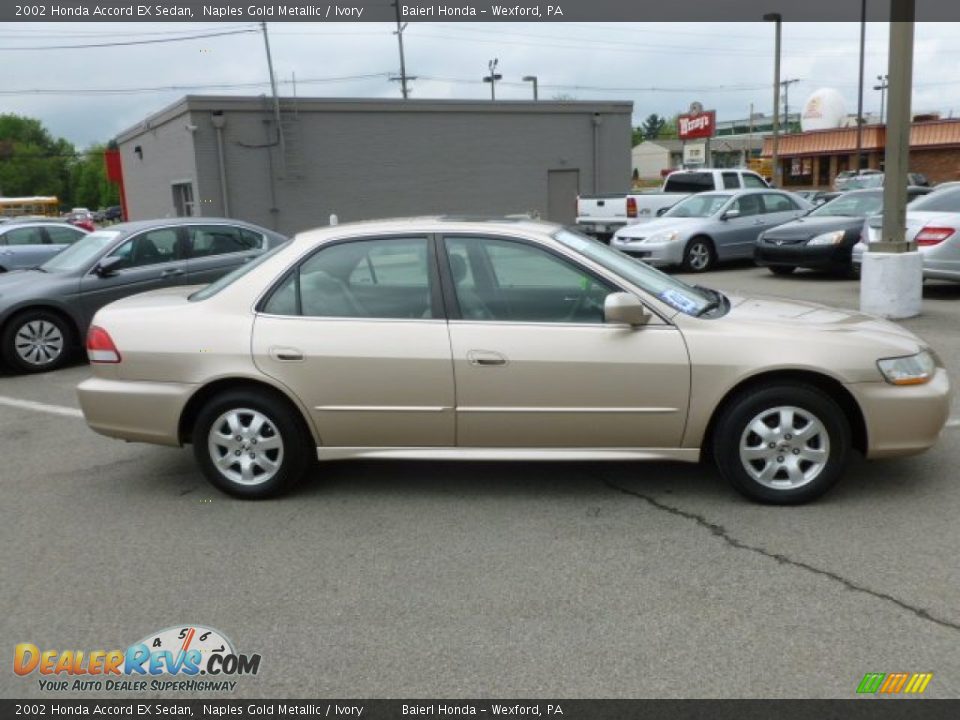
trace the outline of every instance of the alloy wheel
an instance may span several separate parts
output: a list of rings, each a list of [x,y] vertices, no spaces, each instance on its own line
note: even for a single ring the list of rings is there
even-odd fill
[[[213,464],[222,476],[233,483],[249,486],[263,484],[272,479],[281,468],[284,452],[284,441],[272,420],[266,415],[256,410],[239,408],[229,410],[221,414],[211,426],[208,437],[208,450]]]
[[[792,490],[809,484],[822,472],[830,457],[830,438],[825,426],[813,413],[795,406],[781,406],[765,410],[754,417],[747,425],[741,436],[739,452],[741,463],[751,478],[765,487],[776,490]]]
[[[26,322],[17,331],[14,337],[14,347],[18,357],[24,362],[32,366],[42,366],[47,365],[57,360],[63,352],[65,341],[63,333],[58,326],[47,320],[38,319]]]

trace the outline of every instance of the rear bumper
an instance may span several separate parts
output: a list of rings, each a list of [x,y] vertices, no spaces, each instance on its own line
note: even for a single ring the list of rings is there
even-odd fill
[[[577,218],[576,225],[576,229],[581,232],[588,235],[607,238],[612,236],[618,230],[628,224],[623,221],[612,220],[604,221],[592,221],[580,218]]]
[[[950,405],[950,385],[946,370],[938,368],[932,380],[926,384],[911,386],[895,386],[884,382],[854,383],[846,386],[854,396],[863,411],[867,433],[867,457],[871,459],[907,455],[923,452],[935,444],[949,417]]]
[[[840,246],[811,246],[804,244],[778,246],[774,244],[763,243],[755,246],[754,251],[754,257],[756,264],[764,266],[777,265],[816,268],[832,268],[850,265],[851,249]]]
[[[175,446],[180,446],[179,425],[182,412],[197,386],[187,384],[91,378],[81,383],[77,390],[80,405],[87,423],[94,431],[103,435],[130,441]]]

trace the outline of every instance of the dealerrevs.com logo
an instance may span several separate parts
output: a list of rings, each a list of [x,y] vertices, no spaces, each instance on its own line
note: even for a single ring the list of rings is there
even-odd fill
[[[217,630],[197,625],[173,626],[152,634],[122,650],[75,650],[42,649],[35,644],[27,642],[16,644],[14,655],[14,672],[21,677],[36,677],[40,690],[54,692],[77,691],[119,692],[233,691],[237,684],[236,677],[255,675],[260,671],[260,654],[238,654],[229,640]]]

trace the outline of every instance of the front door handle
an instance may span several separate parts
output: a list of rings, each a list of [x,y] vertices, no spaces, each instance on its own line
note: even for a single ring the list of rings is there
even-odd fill
[[[302,351],[296,348],[290,347],[283,347],[276,346],[269,348],[268,355],[275,360],[289,362],[293,362],[302,361],[304,357]]]
[[[502,366],[507,364],[507,358],[503,355],[497,352],[484,350],[472,350],[467,353],[467,358],[470,364],[477,366]]]
[[[165,270],[161,273],[161,277],[170,277],[177,276],[185,274],[184,273],[183,269],[177,268],[173,268]]]

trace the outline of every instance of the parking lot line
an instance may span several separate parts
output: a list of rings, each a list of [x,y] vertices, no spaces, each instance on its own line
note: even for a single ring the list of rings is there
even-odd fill
[[[82,410],[66,406],[54,405],[4,396],[0,396],[0,405],[69,417],[78,418],[83,418]]]

